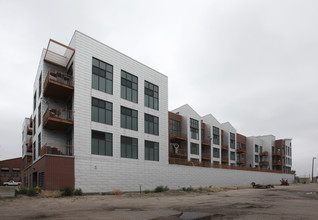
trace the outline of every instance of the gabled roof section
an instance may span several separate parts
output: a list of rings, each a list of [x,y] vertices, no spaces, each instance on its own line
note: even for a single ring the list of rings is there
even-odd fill
[[[220,126],[221,124],[212,114],[208,114],[202,117],[203,120],[208,122],[212,124]]]
[[[185,104],[178,108],[171,111],[171,112],[176,113],[180,112],[180,115],[185,116],[193,117],[194,116],[199,119],[202,117],[190,106],[191,105]]]
[[[228,131],[232,131],[236,133],[236,129],[232,126],[230,122],[226,122],[221,124],[223,129],[224,130]]]
[[[48,44],[44,58],[44,61],[48,62],[61,67],[66,68],[71,60],[75,52],[75,49],[74,49],[56,41],[52,39],[50,39]]]

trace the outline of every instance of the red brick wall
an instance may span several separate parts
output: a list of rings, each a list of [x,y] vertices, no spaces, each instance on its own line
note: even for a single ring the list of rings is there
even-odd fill
[[[22,182],[23,165],[23,161],[22,158],[14,158],[12,159],[0,161],[0,185],[2,185],[2,183],[8,181],[13,180],[17,182]],[[1,169],[2,167],[9,168],[9,172],[1,172]],[[13,168],[20,168],[20,173],[13,172]]]
[[[62,189],[66,186],[70,186],[74,188],[75,184],[74,171],[74,158],[70,157],[64,157],[45,155],[31,166],[24,171],[24,176],[28,178],[28,186],[32,186],[33,179],[33,173],[37,173],[36,185],[39,185],[39,173],[44,171],[44,185],[43,189],[50,190],[58,190]]]

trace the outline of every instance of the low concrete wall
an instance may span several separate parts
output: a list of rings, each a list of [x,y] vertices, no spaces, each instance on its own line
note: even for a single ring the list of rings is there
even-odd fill
[[[294,180],[294,175],[288,174],[252,171],[238,170],[214,168],[194,167],[181,165],[161,164],[154,162],[142,162],[131,160],[126,160],[124,164],[121,160],[102,160],[98,161],[94,160],[86,167],[76,171],[75,180],[75,187],[80,188],[85,192],[105,192],[117,189],[124,191],[139,191],[141,185],[141,190],[152,189],[160,185],[167,186],[171,189],[179,189],[183,187],[191,186],[196,188],[201,186],[203,187],[212,186],[216,187],[237,186],[244,186],[249,185],[253,182],[260,184],[279,184],[282,178],[287,179],[291,184]]]
[[[0,186],[0,197],[15,197],[15,191],[16,187],[14,186]]]

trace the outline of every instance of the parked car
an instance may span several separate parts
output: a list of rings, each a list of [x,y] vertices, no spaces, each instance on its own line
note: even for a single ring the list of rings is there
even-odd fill
[[[11,181],[5,182],[2,184],[5,186],[17,186],[21,184],[21,182],[16,182],[12,180]]]

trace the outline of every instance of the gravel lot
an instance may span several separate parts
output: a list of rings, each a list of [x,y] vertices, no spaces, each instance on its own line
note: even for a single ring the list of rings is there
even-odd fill
[[[318,219],[318,184],[298,184],[300,185],[282,186],[277,186],[273,189],[251,189],[253,188],[215,192],[194,192],[170,191],[163,193],[150,194],[128,193],[119,196],[111,195],[90,195],[73,197],[47,198],[29,197],[20,195],[15,198],[5,198],[0,199],[0,219],[112,219],[199,219],[203,220],[208,219],[302,219]]]

